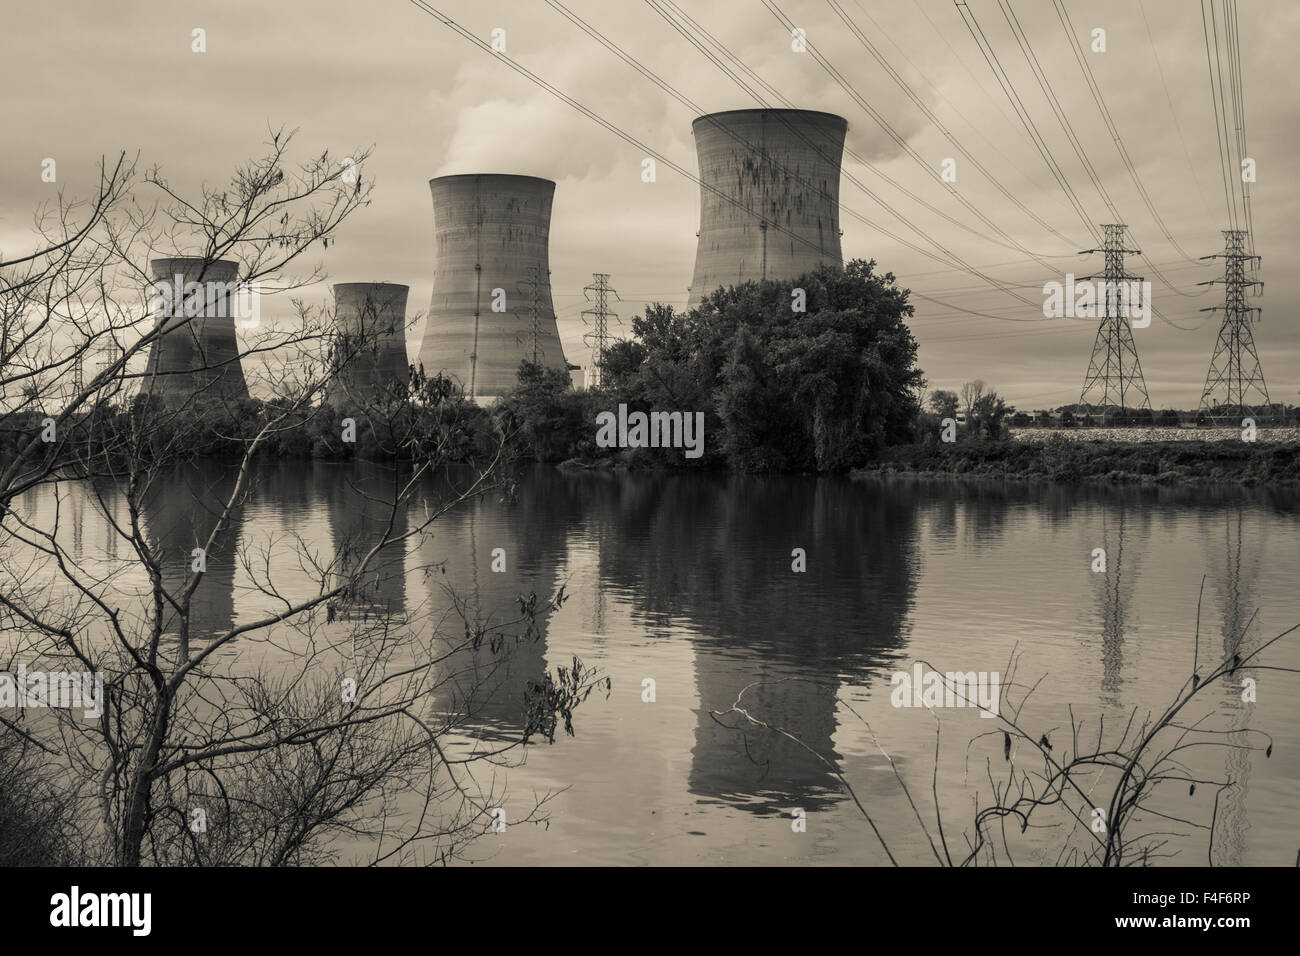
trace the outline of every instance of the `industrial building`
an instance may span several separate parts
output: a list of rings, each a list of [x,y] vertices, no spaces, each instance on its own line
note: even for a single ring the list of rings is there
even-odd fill
[[[519,365],[525,358],[569,374],[558,332],[550,291],[548,247],[550,219],[555,182],[530,176],[495,174],[441,176],[430,181],[434,213],[435,257],[434,288],[418,360],[429,376],[440,372],[458,384],[469,398],[487,405],[516,385]]]
[[[847,122],[840,116],[822,112],[784,109],[746,109],[707,114],[693,122],[701,185],[701,211],[696,260],[688,307],[693,308],[716,289],[764,279],[793,279],[825,263],[842,266],[838,203],[840,174]]]
[[[338,347],[344,350],[346,362],[330,387],[326,401],[336,407],[363,404],[391,390],[403,388],[409,380],[409,367],[405,342],[406,308],[409,286],[400,284],[381,282],[336,283],[332,288],[335,300],[335,320],[339,334]]]
[[[173,402],[235,400],[250,397],[237,346],[235,319],[239,309],[238,262],[184,257],[151,260],[150,267],[154,282],[151,292],[155,328],[164,330],[150,345],[143,391]]]

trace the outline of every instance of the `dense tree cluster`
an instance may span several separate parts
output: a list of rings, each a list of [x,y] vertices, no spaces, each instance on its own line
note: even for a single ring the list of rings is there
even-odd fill
[[[905,290],[897,289],[892,274],[877,275],[874,262],[853,260],[843,270],[827,266],[796,280],[753,282],[712,293],[694,310],[682,314],[656,304],[633,322],[633,338],[612,346],[603,365],[605,386],[598,394],[610,408],[623,401],[636,410],[704,411],[708,438],[699,466],[725,465],[744,471],[842,471],[870,460],[884,447],[913,438],[923,377],[916,365],[916,343],[904,320],[912,314]],[[659,454],[663,462],[686,464],[680,455]]]
[[[922,371],[915,366],[917,345],[904,321],[913,311],[891,274],[877,275],[874,262],[855,260],[842,269],[827,266],[796,280],[752,282],[715,292],[688,313],[655,303],[632,322],[633,337],[614,344],[605,355],[601,388],[575,392],[564,371],[521,362],[518,386],[487,409],[470,404],[447,379],[413,370],[411,381],[362,403],[303,407],[261,440],[263,453],[274,458],[420,459],[429,446],[454,461],[479,460],[504,442],[510,456],[542,461],[617,459],[629,465],[734,469],[755,472],[837,472],[867,464],[886,447],[914,440],[921,417]],[[144,422],[152,422],[149,444],[197,457],[235,451],[269,419],[285,414],[276,401],[240,400],[213,407],[201,401],[163,416],[157,398],[140,396],[121,406],[101,406],[70,424],[64,439],[93,445],[123,431],[139,433]],[[688,458],[677,448],[600,448],[597,443],[597,417],[622,405],[633,413],[704,413],[704,455]],[[0,424],[0,444],[13,444],[39,426],[41,411],[28,411]],[[977,414],[1001,419],[1002,400],[983,396]],[[344,439],[343,419],[354,419],[354,436]]]

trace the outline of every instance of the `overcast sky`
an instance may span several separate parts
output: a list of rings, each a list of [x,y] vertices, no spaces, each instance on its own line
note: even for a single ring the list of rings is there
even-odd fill
[[[397,281],[411,286],[411,312],[426,310],[432,287],[432,210],[427,180],[450,173],[523,173],[557,181],[550,245],[553,295],[568,360],[585,365],[582,289],[594,272],[610,272],[625,321],[649,300],[685,306],[698,225],[697,185],[663,166],[655,183],[641,182],[642,154],[404,0],[55,0],[5,6],[0,46],[5,135],[0,139],[0,245],[9,254],[30,248],[32,211],[62,188],[67,195],[88,195],[102,153],[139,152],[143,166],[160,164],[173,185],[226,182],[235,165],[260,153],[272,125],[297,128],[303,155],[375,145],[364,175],[375,181],[374,204],[357,214],[321,259],[331,281]],[[1043,281],[1101,270],[1100,256],[1051,259],[1050,273],[1022,254],[955,227],[886,183],[880,172],[978,232],[989,231],[887,136],[811,57],[791,50],[790,34],[758,0],[676,1],[773,87],[800,107],[842,114],[849,121],[848,145],[876,169],[846,157],[841,224],[845,257],[875,258],[901,285],[997,318],[976,318],[924,300],[916,300],[915,335],[931,387],[955,387],[981,377],[1023,409],[1077,401],[1095,329],[1091,324],[1043,319],[1039,306],[1027,307],[952,265],[935,261],[885,236],[878,226],[934,251],[911,227],[1041,303]],[[1154,204],[1174,238],[1192,258],[1219,252],[1227,225],[1200,9],[1192,0],[1067,0],[1070,16],[1084,43],[1099,26],[1107,31],[1107,52],[1087,54],[1106,104]],[[959,155],[956,187],[998,227],[1038,254],[1072,254],[1095,245],[1018,120],[952,0],[838,0],[876,46],[966,149],[1031,210],[1069,239],[1065,243],[1010,204]],[[1298,402],[1296,43],[1300,42],[1300,6],[1291,0],[1248,0],[1239,7],[1249,152],[1259,181],[1251,186],[1257,251],[1262,255],[1263,317],[1256,338],[1273,400]],[[438,0],[431,4],[479,38],[504,28],[509,56],[647,144],[694,172],[693,114],[540,0]],[[1221,262],[1188,263],[1164,237],[1139,198],[1048,0],[1010,0],[1035,53],[1105,187],[1147,256],[1183,294],[1218,274]],[[758,105],[642,0],[565,0],[566,6],[709,112]],[[1213,346],[1219,315],[1197,310],[1221,302],[1221,285],[1199,295],[1178,295],[1134,258],[1129,269],[1153,280],[1155,303],[1179,328],[1158,319],[1136,338],[1153,406],[1195,407]],[[958,154],[865,51],[825,0],[776,0],[862,97],[933,167]],[[969,6],[1092,221],[1112,220],[1031,74],[997,0],[970,0]],[[41,183],[41,160],[58,160],[58,185]],[[851,174],[903,217],[901,222],[847,178]],[[191,53],[191,30],[205,29],[207,52]]]

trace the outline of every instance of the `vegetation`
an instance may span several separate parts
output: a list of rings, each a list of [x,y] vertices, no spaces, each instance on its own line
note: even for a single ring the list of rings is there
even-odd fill
[[[571,392],[558,372],[549,376],[523,368],[520,387],[494,407],[494,417],[504,433],[521,435],[526,454],[543,461],[605,457],[631,464],[689,468],[725,467],[752,472],[843,471],[871,460],[889,445],[913,438],[919,407],[916,395],[924,380],[916,364],[916,344],[904,321],[913,311],[891,275],[876,275],[873,262],[855,260],[842,270],[827,266],[797,280],[752,282],[713,293],[696,309],[680,314],[668,306],[654,305],[633,321],[633,337],[611,346],[602,365],[604,386],[586,393]],[[600,411],[615,411],[621,403],[631,411],[703,412],[706,438],[703,456],[687,460],[679,449],[604,450],[594,447],[595,417]],[[795,311],[800,289],[807,311]]]
[[[590,391],[574,391],[565,372],[522,362],[517,387],[486,410],[467,402],[445,379],[414,370],[410,385],[343,413],[321,404],[302,404],[289,411],[283,401],[242,400],[215,408],[187,406],[162,415],[158,401],[140,395],[120,409],[102,406],[67,421],[65,440],[89,448],[145,419],[151,422],[149,447],[176,450],[178,443],[190,457],[236,454],[272,420],[279,424],[260,440],[262,456],[278,458],[417,460],[422,447],[437,447],[453,461],[479,460],[504,442],[504,456],[547,462],[603,458],[637,466],[734,469],[753,472],[838,472],[868,463],[890,445],[913,440],[921,411],[917,396],[924,379],[916,364],[916,343],[904,321],[913,311],[891,275],[876,275],[873,263],[857,260],[842,270],[827,266],[797,280],[753,282],[714,293],[690,313],[655,304],[633,322],[633,337],[611,347],[603,364],[604,386]],[[704,455],[689,460],[676,448],[604,449],[596,447],[596,415],[622,406],[631,412],[672,411],[705,414]],[[0,420],[0,448],[14,453],[38,431],[44,412],[32,408]],[[999,436],[1006,405],[994,392],[980,392],[973,397],[973,410],[987,435]],[[341,418],[356,420],[356,442],[341,441]],[[803,290],[805,310],[795,311],[795,290]]]
[[[865,462],[888,445],[911,438],[918,409],[916,394],[924,379],[916,364],[916,344],[904,320],[913,313],[905,291],[897,288],[892,274],[877,275],[874,262],[852,261],[842,270],[826,266],[795,281],[764,281],[715,292],[690,313],[679,315],[657,307],[633,324],[636,342],[618,345],[606,371],[612,397],[636,407],[705,410],[709,444],[704,459],[747,471],[840,471]],[[798,288],[806,292],[806,313],[793,310]]]
[[[824,687],[866,729],[908,804],[929,852],[900,860],[872,815],[872,800],[865,803],[835,761],[778,725],[783,715],[765,713],[753,703],[775,682],[758,680],[743,688],[730,708],[710,715],[729,729],[784,737],[827,766],[851,799],[891,865],[929,863],[950,867],[1040,865],[1099,867],[1151,866],[1176,857],[1175,839],[1204,835],[1206,857],[1213,866],[1220,797],[1244,786],[1240,778],[1194,776],[1190,758],[1199,751],[1262,752],[1265,759],[1272,757],[1275,738],[1260,727],[1218,727],[1212,695],[1240,693],[1262,670],[1289,671],[1264,664],[1264,651],[1300,630],[1297,624],[1250,648],[1244,631],[1228,635],[1219,647],[1200,640],[1204,578],[1197,604],[1188,674],[1164,708],[1132,707],[1126,719],[1087,726],[1068,705],[1062,705],[1060,722],[1053,727],[1030,717],[1027,705],[1047,675],[1023,681],[1016,680],[1022,652],[1014,650],[1001,673],[1004,697],[991,709],[978,702],[969,686],[926,661],[918,662],[941,677],[941,690],[966,706],[979,706],[992,726],[969,740],[961,756],[964,780],[988,782],[976,792],[970,826],[957,834],[941,815],[938,787],[942,722],[936,719],[931,804],[906,784],[899,762],[881,744],[875,732],[835,686]],[[871,793],[879,797],[878,780]],[[804,678],[784,679],[815,684]]]
[[[370,185],[359,176],[368,151],[349,150],[356,162],[341,165],[327,151],[296,164],[288,160],[289,138],[276,132],[265,155],[236,170],[229,184],[182,197],[154,170],[139,182],[130,163],[105,164],[98,195],[89,204],[63,203],[39,218],[34,249],[0,261],[0,398],[9,404],[0,426],[0,626],[6,670],[43,675],[0,703],[0,862],[105,865],[313,865],[338,858],[338,838],[361,840],[361,861],[446,862],[490,831],[504,798],[496,775],[530,744],[573,732],[573,712],[602,681],[577,659],[503,704],[516,717],[484,747],[452,748],[484,732],[471,706],[492,693],[491,677],[524,643],[535,642],[565,593],[519,595],[517,614],[480,614],[446,586],[433,585],[435,599],[397,608],[368,598],[397,556],[420,555],[439,517],[504,482],[502,440],[486,412],[462,400],[446,380],[421,374],[339,412],[322,402],[354,354],[330,312],[294,302],[296,316],[240,337],[236,359],[272,401],[232,400],[204,390],[166,403],[151,395],[143,360],[161,334],[181,334],[198,309],[179,311],[164,325],[142,299],[149,259],[185,256],[198,264],[195,299],[215,262],[236,259],[241,280],[292,289],[320,277],[287,271],[312,248],[327,249],[340,224],[366,204]],[[350,457],[356,454],[399,462],[368,483],[340,482],[338,512],[358,516],[357,531],[333,531],[334,546],[238,531],[260,460],[273,456]],[[247,577],[254,604],[238,619],[204,616],[202,606],[236,567]],[[95,708],[75,706],[64,679],[61,703],[52,700],[55,674],[99,682]],[[83,548],[73,501],[99,513],[107,544]],[[511,825],[538,820],[548,794],[512,805]],[[413,560],[427,581],[439,581],[446,565],[431,555]],[[457,481],[445,466],[458,461],[472,464]],[[203,372],[222,364],[195,349]],[[343,418],[353,418],[356,442],[346,441]]]
[[[1156,442],[1073,441],[1057,435],[1040,442],[1018,442],[1013,440],[941,442],[935,440],[891,447],[878,459],[855,474],[900,473],[1006,479],[1039,479],[1057,481],[1222,482],[1248,485],[1300,483],[1300,445],[1240,442],[1180,441]]]

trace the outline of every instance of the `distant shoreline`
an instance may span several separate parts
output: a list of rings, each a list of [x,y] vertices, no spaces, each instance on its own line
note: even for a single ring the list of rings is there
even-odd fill
[[[1078,437],[1055,435],[1036,440],[969,441],[947,444],[937,442],[896,446],[884,450],[876,462],[850,472],[853,477],[895,475],[980,479],[1020,479],[1059,482],[1166,484],[1215,484],[1288,487],[1300,486],[1300,443],[1293,441],[1190,440],[1150,441],[1082,440]]]
[[[1043,442],[1057,436],[1070,441],[1111,441],[1121,444],[1143,444],[1173,441],[1182,442],[1242,441],[1242,429],[1237,426],[1182,426],[1080,427],[1058,428],[1011,426],[1005,430],[1010,439],[1025,442]],[[1292,426],[1260,425],[1256,430],[1256,443],[1271,444],[1300,442],[1300,427]]]

